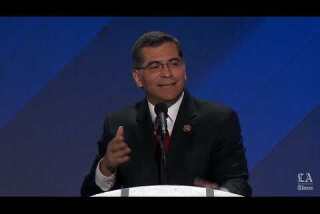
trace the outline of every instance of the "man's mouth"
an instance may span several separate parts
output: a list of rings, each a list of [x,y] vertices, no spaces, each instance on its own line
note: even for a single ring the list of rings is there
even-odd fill
[[[175,82],[171,83],[159,84],[158,85],[159,87],[172,86],[173,86],[177,83]]]

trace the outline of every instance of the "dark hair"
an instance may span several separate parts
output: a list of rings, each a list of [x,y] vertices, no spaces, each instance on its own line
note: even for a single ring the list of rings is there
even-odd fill
[[[170,42],[176,44],[178,51],[179,56],[183,59],[183,55],[180,43],[177,38],[173,37],[173,36],[163,32],[157,31],[153,31],[145,33],[137,39],[132,48],[132,56],[133,68],[140,68],[142,65],[144,60],[143,57],[142,52],[141,50],[145,47],[157,47],[165,43]]]

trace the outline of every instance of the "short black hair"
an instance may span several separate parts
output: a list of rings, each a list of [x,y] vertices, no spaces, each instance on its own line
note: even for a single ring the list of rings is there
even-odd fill
[[[165,43],[170,42],[176,44],[178,50],[179,58],[180,56],[183,60],[183,54],[182,50],[181,45],[178,39],[171,35],[170,34],[158,31],[150,31],[152,32],[147,32],[142,35],[137,39],[132,48],[132,56],[133,68],[140,68],[142,65],[144,60],[143,57],[141,50],[145,47],[157,47]]]

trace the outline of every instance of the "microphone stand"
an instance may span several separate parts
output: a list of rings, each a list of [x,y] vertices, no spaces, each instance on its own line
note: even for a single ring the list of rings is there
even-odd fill
[[[160,170],[160,184],[165,185],[163,184],[167,184],[167,171],[166,158],[166,154],[164,146],[164,142],[165,134],[161,132],[160,137],[160,143],[161,153]]]
[[[157,128],[157,132],[160,133],[160,151],[161,155],[160,156],[160,184],[163,185],[167,184],[167,169],[166,158],[166,154],[165,150],[164,143],[166,132],[163,131],[160,124],[159,124]]]

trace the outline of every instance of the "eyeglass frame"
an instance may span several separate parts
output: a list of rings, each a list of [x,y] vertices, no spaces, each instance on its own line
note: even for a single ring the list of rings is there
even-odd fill
[[[160,61],[150,61],[147,65],[140,67],[136,67],[136,69],[141,70],[152,70],[156,71],[157,70],[158,72],[164,70],[165,66],[170,70],[178,69],[180,67],[185,64],[184,60],[180,58],[176,57],[174,58],[172,58],[166,61],[165,63]],[[153,67],[155,68],[150,67],[156,62],[159,67]],[[179,61],[175,63],[179,63],[176,65],[175,66],[174,61]]]

